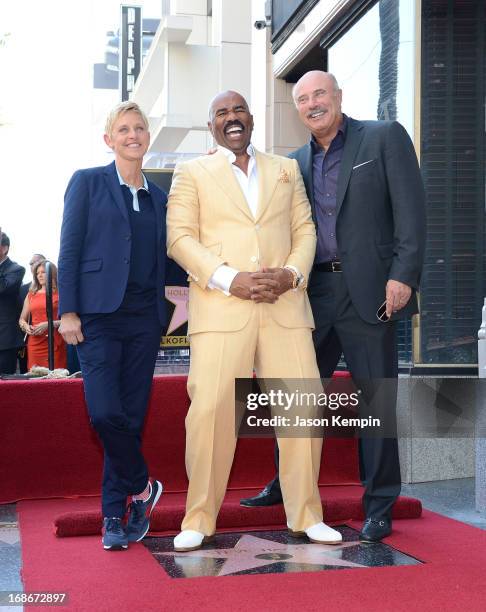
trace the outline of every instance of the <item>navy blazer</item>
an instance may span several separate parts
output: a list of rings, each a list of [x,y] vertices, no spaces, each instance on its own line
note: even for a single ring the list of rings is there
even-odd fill
[[[107,166],[77,170],[70,180],[65,195],[58,267],[59,315],[68,312],[80,314],[114,312],[119,308],[125,295],[128,279],[131,248],[131,230],[127,211],[114,162]],[[157,253],[157,303],[160,322],[163,326],[166,321],[165,291],[166,239],[165,221],[167,196],[157,185],[148,180],[148,185],[156,215],[158,248]]]
[[[396,121],[360,121],[348,118],[347,131],[337,186],[336,236],[343,272],[352,301],[361,318],[370,323],[378,323],[376,312],[385,299],[385,287],[389,279],[400,281],[412,287],[412,295],[407,305],[393,316],[394,320],[418,313],[416,291],[419,286],[425,251],[425,193],[414,147],[405,129]],[[312,149],[309,143],[288,156],[297,159],[303,177],[313,216],[316,222],[312,175],[313,171]]]

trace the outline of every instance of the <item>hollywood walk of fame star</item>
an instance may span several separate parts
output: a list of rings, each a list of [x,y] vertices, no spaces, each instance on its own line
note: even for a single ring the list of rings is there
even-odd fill
[[[176,306],[175,307],[166,334],[168,335],[188,321],[187,305],[188,299],[188,293],[189,289],[187,287],[173,286],[167,286],[165,289],[165,293],[166,299]]]
[[[233,548],[211,549],[202,549],[195,551],[182,553],[168,552],[154,553],[155,556],[173,556],[177,565],[184,566],[184,559],[191,560],[188,565],[192,567],[196,559],[221,559],[225,561],[216,576],[228,575],[276,563],[288,563],[355,568],[368,566],[341,559],[341,551],[347,548],[361,545],[358,541],[344,542],[340,545],[308,544],[285,544],[250,535],[243,535]]]

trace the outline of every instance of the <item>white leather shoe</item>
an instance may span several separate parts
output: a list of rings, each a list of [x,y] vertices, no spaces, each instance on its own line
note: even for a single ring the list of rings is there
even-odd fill
[[[195,550],[201,548],[202,544],[211,540],[214,536],[206,536],[198,531],[192,530],[182,530],[174,539],[174,550],[178,552],[187,552]]]
[[[298,532],[292,531],[289,527],[289,532],[291,536],[298,537],[305,535],[308,537],[311,542],[323,544],[338,544],[342,543],[342,536],[340,532],[331,528],[322,522],[316,524],[309,527],[303,532]]]

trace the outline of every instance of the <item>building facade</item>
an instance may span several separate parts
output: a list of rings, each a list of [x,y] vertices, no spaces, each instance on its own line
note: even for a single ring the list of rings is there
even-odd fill
[[[249,97],[250,91],[251,3],[247,0],[229,3],[225,0],[173,0],[162,3],[162,18],[136,84],[132,97],[149,115],[152,140],[147,163],[152,167],[173,167],[175,162],[183,157],[206,152],[212,143],[207,127],[209,101],[217,92],[226,89],[236,89]]]
[[[213,143],[207,128],[207,106],[214,93],[228,88],[240,91],[249,101],[255,119],[254,145],[263,150],[285,155],[305,143],[310,137],[298,119],[291,95],[292,84],[308,69],[331,70],[343,89],[343,111],[358,119],[400,120],[411,136],[419,158],[427,194],[428,240],[420,298],[421,315],[399,325],[400,359],[402,371],[433,373],[446,372],[476,373],[477,369],[477,335],[486,288],[485,191],[486,3],[482,0],[173,0],[162,3],[162,19],[132,96],[150,115],[152,139],[150,167],[172,167],[180,157],[205,153]]]
[[[354,118],[399,120],[413,140],[419,158],[427,195],[427,251],[420,296],[421,315],[400,326],[400,358],[402,369],[433,374],[440,371],[475,373],[477,365],[477,335],[486,288],[485,186],[486,4],[481,0],[273,0],[271,3],[253,2],[254,16],[266,10],[266,32],[268,75],[265,105],[267,148],[283,154],[302,143],[298,122],[291,97],[291,85],[308,69],[323,69],[334,73],[343,91],[343,110]]]

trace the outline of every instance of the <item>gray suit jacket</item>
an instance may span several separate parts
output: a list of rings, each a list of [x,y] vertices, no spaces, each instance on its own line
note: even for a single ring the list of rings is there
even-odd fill
[[[378,323],[376,312],[385,299],[385,285],[390,278],[412,286],[413,292],[408,304],[392,317],[397,319],[407,317],[418,312],[416,293],[419,285],[424,256],[426,227],[425,212],[425,195],[421,175],[413,145],[406,131],[398,122],[380,121],[358,121],[348,117],[346,137],[338,180],[336,234],[342,268],[352,301],[361,318],[370,323]],[[312,209],[314,221],[316,220],[312,175],[312,149],[310,143],[290,154],[299,163]]]

